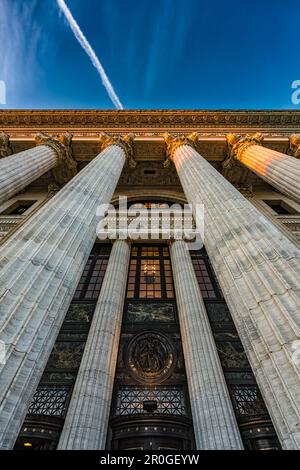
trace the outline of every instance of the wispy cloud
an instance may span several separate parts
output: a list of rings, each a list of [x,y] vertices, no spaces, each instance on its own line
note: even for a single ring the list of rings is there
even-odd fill
[[[143,91],[145,96],[149,95],[159,80],[163,73],[168,73],[170,77],[174,76],[174,68],[178,66],[178,61],[180,61],[183,50],[186,45],[187,34],[189,33],[190,26],[193,16],[193,9],[191,5],[182,12],[182,0],[160,0],[159,8],[158,4],[153,19],[151,41],[149,41],[146,56],[146,62],[144,70],[144,84]],[[165,69],[159,70],[158,64],[161,64]]]
[[[32,78],[32,74],[36,71],[35,56],[41,36],[41,26],[37,24],[33,20],[33,14],[37,6],[37,0],[33,0],[30,2],[24,2],[20,3],[9,0],[1,0],[0,11],[0,79],[5,81],[7,92],[7,106],[9,107],[18,94],[24,89],[25,83]]]
[[[64,0],[57,0],[58,6],[65,16],[68,22],[70,27],[74,34],[77,40],[84,50],[90,59],[93,65],[96,69],[100,76],[103,84],[111,100],[117,109],[123,109],[123,106],[116,93],[99,59],[81,30]]]

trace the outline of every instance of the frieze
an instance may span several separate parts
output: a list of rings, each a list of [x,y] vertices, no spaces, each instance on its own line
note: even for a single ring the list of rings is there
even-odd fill
[[[105,129],[122,128],[150,128],[175,129],[187,128],[191,129],[204,128],[229,128],[246,127],[293,128],[300,127],[300,110],[294,110],[239,110],[235,111],[225,110],[220,111],[208,110],[126,110],[120,111],[110,110],[0,110],[0,128],[21,127],[31,127],[40,128],[57,126],[66,128],[77,127]]]

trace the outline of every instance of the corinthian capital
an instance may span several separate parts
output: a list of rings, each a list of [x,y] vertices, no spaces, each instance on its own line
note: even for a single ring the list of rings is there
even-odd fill
[[[300,134],[292,134],[289,138],[289,147],[287,153],[288,155],[293,156],[299,159],[300,159]]]
[[[45,145],[53,149],[56,153],[58,157],[58,166],[52,170],[55,181],[60,185],[62,185],[69,181],[71,178],[77,174],[77,164],[73,157],[72,146],[72,134],[67,132],[67,133],[60,135],[57,139],[42,132],[39,132],[35,137],[35,141],[37,146],[41,145]]]
[[[6,157],[12,154],[13,152],[11,146],[10,147],[9,135],[3,132],[0,132],[0,158]]]
[[[199,134],[195,132],[188,135],[182,135],[172,136],[168,133],[164,133],[163,135],[166,145],[166,159],[164,163],[165,167],[169,165],[171,160],[172,162],[173,160],[176,149],[183,145],[188,145],[196,149],[197,143],[199,139]]]
[[[240,160],[244,151],[249,147],[253,145],[261,145],[263,140],[263,135],[260,133],[256,133],[252,135],[248,134],[244,136],[233,134],[227,134],[226,138],[227,142],[227,157],[223,163],[223,168],[226,169],[230,168],[234,166],[236,160]]]
[[[105,133],[101,133],[99,137],[101,151],[111,145],[116,145],[120,147],[124,150],[126,157],[127,163],[130,168],[136,168],[136,162],[134,158],[134,151],[133,146],[134,138],[134,134],[128,134],[121,137],[120,135],[116,136],[111,136]]]

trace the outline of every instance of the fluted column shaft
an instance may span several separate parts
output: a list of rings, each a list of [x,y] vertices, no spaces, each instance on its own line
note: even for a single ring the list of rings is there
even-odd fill
[[[123,240],[116,240],[113,246],[100,294],[95,310],[83,356],[72,396],[58,447],[59,449],[88,450],[105,450],[110,409],[118,351],[123,311],[130,254],[130,244]]]
[[[48,146],[44,145],[40,145],[40,146],[12,155],[8,158],[4,158],[0,160],[0,204],[9,199],[15,194],[27,187],[31,183],[48,171],[57,166],[59,158],[55,150]]]
[[[182,341],[192,413],[196,444],[197,450],[214,450],[243,449],[242,443],[224,376],[221,366],[204,304],[188,249],[184,241],[174,241],[171,246],[170,251]]]
[[[12,448],[24,419],[33,394],[38,384],[77,285],[82,271],[96,238],[96,209],[100,203],[109,203],[115,189],[125,161],[126,153],[119,145],[111,145],[103,151],[44,206],[7,241],[0,250],[0,266],[1,270],[0,291],[0,339],[6,344],[7,362],[0,367],[0,448],[7,449]]]
[[[277,189],[282,193],[290,197],[300,203],[300,160],[296,158],[259,145],[255,145],[246,146],[245,149],[238,152],[236,158],[244,165],[255,173],[269,184]]]
[[[196,204],[203,204],[205,211],[205,245],[252,367],[283,447],[287,449],[300,449],[300,371],[293,358],[293,341],[300,338],[300,251],[286,238],[217,171],[190,145],[183,144],[176,147],[172,155],[179,177],[188,200],[196,211]]]

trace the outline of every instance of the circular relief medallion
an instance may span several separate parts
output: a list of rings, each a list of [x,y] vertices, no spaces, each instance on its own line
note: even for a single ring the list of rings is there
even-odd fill
[[[161,382],[170,376],[176,364],[176,355],[174,346],[168,337],[160,333],[153,331],[149,332],[144,332],[133,337],[128,346],[126,358],[126,362],[129,370],[133,377],[141,382],[156,383]]]

